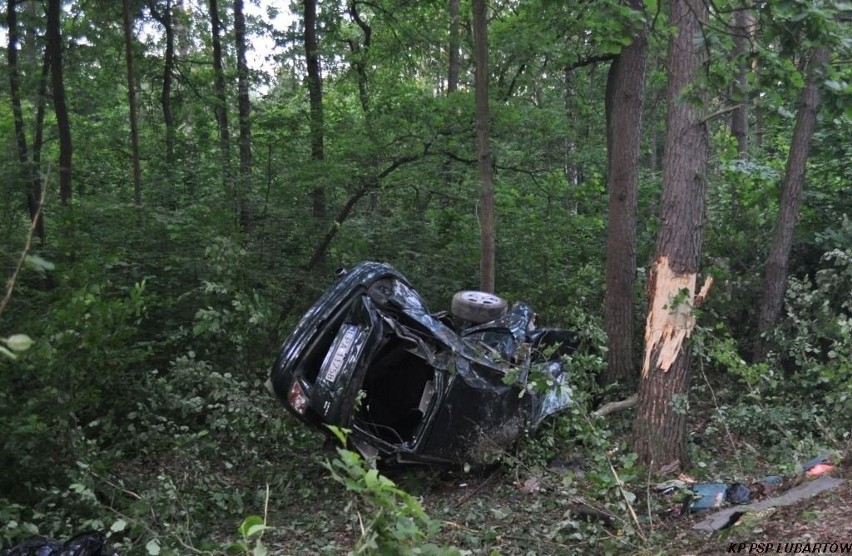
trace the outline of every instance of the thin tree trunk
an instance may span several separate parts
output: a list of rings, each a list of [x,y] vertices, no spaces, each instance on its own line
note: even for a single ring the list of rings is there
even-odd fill
[[[680,98],[685,88],[694,84],[707,57],[704,44],[697,40],[708,17],[708,8],[704,0],[672,0],[670,6],[670,22],[676,29],[669,40],[667,97],[668,101],[667,129],[662,181],[661,226],[657,244],[657,254],[649,275],[649,309],[645,333],[645,356],[639,385],[637,414],[633,430],[633,448],[643,463],[655,468],[677,461],[684,468],[689,466],[686,430],[686,398],[689,386],[689,359],[684,343],[694,327],[693,307],[706,292],[696,295],[696,282],[700,259],[704,215],[708,142],[702,107],[705,103]]]
[[[800,211],[808,157],[815,129],[817,116],[821,103],[821,97],[818,84],[823,69],[829,58],[829,51],[826,46],[815,49],[808,64],[806,85],[803,90],[786,166],[779,211],[774,230],[763,282],[758,331],[763,335],[771,331],[780,313],[786,288],[789,257],[792,246],[796,222]],[[765,359],[768,348],[765,337],[761,337],[757,342],[754,359],[758,361]]]
[[[494,210],[494,189],[489,142],[489,131],[487,25],[485,0],[472,0],[474,42],[475,68],[475,97],[476,143],[478,166],[481,183],[480,212],[481,241],[480,266],[480,290],[493,293],[495,286],[495,248],[496,226]]]
[[[242,176],[247,177],[251,174],[252,168],[251,137],[250,114],[251,109],[249,95],[249,71],[246,60],[246,26],[243,8],[243,0],[234,0],[234,25],[238,74],[238,99],[240,142],[240,172]]]
[[[352,66],[356,73],[359,92],[359,97],[366,120],[367,124],[367,133],[370,134],[372,130],[371,123],[372,118],[371,116],[370,101],[367,89],[367,74],[366,67],[367,63],[366,59],[370,50],[372,38],[372,28],[368,24],[360,15],[355,1],[349,0],[347,10],[355,24],[361,29],[363,37],[362,42],[352,39],[348,41],[350,49],[353,55],[353,62]]]
[[[134,205],[137,213],[137,217],[141,223],[142,205],[142,190],[138,132],[135,74],[133,51],[133,42],[132,24],[130,10],[130,0],[123,0],[123,20],[127,79],[131,150],[134,187]]]
[[[748,149],[748,109],[749,89],[747,76],[749,64],[747,57],[749,50],[749,37],[754,24],[750,12],[744,8],[735,12],[734,26],[736,35],[734,40],[735,56],[739,63],[734,85],[735,91],[732,99],[737,105],[731,116],[731,132],[737,142],[738,155],[742,157],[746,156]]]
[[[633,349],[633,310],[636,258],[636,212],[645,70],[647,47],[647,27],[643,26],[634,39],[615,59],[610,67],[605,96],[607,128],[608,180],[608,212],[606,264],[605,327],[608,336],[607,368],[602,377],[602,382],[606,384],[618,381],[632,385],[635,380]],[[642,8],[642,0],[632,0],[631,7],[637,10]]]
[[[28,211],[36,237],[44,244],[45,236],[43,221],[43,214],[39,209],[39,201],[41,197],[41,182],[38,175],[38,170],[30,161],[23,116],[18,65],[18,55],[19,39],[17,24],[16,0],[7,0],[7,16],[8,44],[7,53],[10,93],[20,169],[23,183],[29,184],[26,195]]]
[[[60,28],[61,0],[47,0],[47,21],[46,25],[47,43],[47,50],[49,51],[54,110],[56,115],[59,140],[59,175],[60,199],[62,204],[66,205],[70,202],[72,195],[72,186],[71,182],[72,170],[72,142],[69,117],[65,100],[65,94],[62,61],[62,46]]]
[[[566,136],[564,142],[564,159],[563,168],[565,179],[569,186],[578,186],[579,170],[575,157],[577,130],[573,128]],[[574,118],[575,113],[573,103],[574,94],[572,69],[566,66],[563,70],[564,81],[563,102],[563,107],[565,112],[566,118],[570,119]]]
[[[238,75],[238,84],[239,144],[240,163],[239,168],[239,181],[237,193],[239,212],[239,220],[243,230],[250,230],[252,226],[251,208],[249,204],[248,191],[252,170],[251,131],[250,113],[251,109],[249,94],[249,71],[246,59],[246,25],[243,7],[243,0],[234,0],[234,25]]]
[[[447,90],[448,94],[454,92],[458,89],[458,85],[460,69],[460,23],[459,19],[460,15],[460,0],[449,0],[449,22],[448,67]]]
[[[221,26],[217,0],[209,0],[209,5],[213,54],[214,80],[214,89],[216,98],[215,111],[218,126],[221,158],[221,166],[225,188],[232,201],[235,201],[234,197],[235,191],[232,177],[230,157],[230,137],[228,121],[228,111],[221,41]]]
[[[171,104],[171,91],[175,62],[175,32],[172,20],[172,9],[171,0],[167,0],[163,12],[157,10],[155,2],[151,0],[148,4],[151,16],[163,26],[166,42],[164,56],[163,81],[160,98],[165,128],[165,162],[167,172],[171,172],[175,159],[175,148],[176,136],[174,117]]]
[[[37,96],[37,102],[36,119],[34,128],[32,154],[34,173],[34,191],[37,183],[40,191],[41,185],[41,176],[39,175],[41,163],[41,150],[43,143],[43,137],[44,123],[47,100],[47,87],[50,71],[50,54],[49,50],[45,49]]]
[[[322,77],[318,50],[317,27],[317,0],[303,0],[304,16],[304,44],[306,57],[308,77],[307,81],[309,94],[310,118],[311,153],[312,160],[318,161],[324,159],[324,121],[322,91]],[[316,185],[312,193],[312,213],[315,218],[324,218],[326,213],[325,189],[320,185]]]

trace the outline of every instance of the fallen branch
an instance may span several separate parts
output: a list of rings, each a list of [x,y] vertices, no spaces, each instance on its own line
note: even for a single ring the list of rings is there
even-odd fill
[[[593,412],[593,415],[598,416],[605,416],[611,413],[634,406],[637,402],[638,398],[638,394],[633,394],[633,395],[621,401],[609,402]]]

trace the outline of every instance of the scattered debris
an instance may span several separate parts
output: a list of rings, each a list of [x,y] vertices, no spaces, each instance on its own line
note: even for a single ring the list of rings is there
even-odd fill
[[[741,483],[733,483],[726,488],[725,499],[728,503],[737,505],[748,504],[752,498],[752,493],[749,487]]]
[[[724,504],[728,487],[723,483],[715,483],[711,484],[698,484],[692,485],[691,489],[698,497],[688,504],[688,512],[692,512],[720,507]]]
[[[722,529],[736,523],[737,519],[745,513],[759,511],[781,506],[787,506],[812,497],[826,490],[835,488],[843,484],[844,480],[831,477],[821,477],[821,478],[803,483],[792,488],[781,496],[769,498],[752,504],[724,509],[709,516],[705,519],[693,525],[692,529],[710,531],[714,531]]]
[[[729,484],[721,483],[697,483],[689,476],[681,474],[678,478],[657,484],[654,489],[660,495],[669,497],[671,502],[667,503],[668,509],[661,514],[667,517],[677,517],[685,514],[720,508],[727,504],[734,506],[713,514],[693,527],[697,529],[708,530],[719,530],[734,524],[745,514],[791,504],[813,496],[824,490],[843,484],[843,480],[826,477],[796,486],[780,496],[767,498],[777,491],[785,481],[781,476],[771,475],[748,485],[738,482]],[[802,465],[803,474],[796,479],[800,481],[806,476],[822,475],[836,469],[827,456],[818,456]],[[765,498],[759,502],[751,503],[755,498]]]
[[[541,481],[540,477],[532,476],[524,481],[521,485],[520,483],[518,487],[523,493],[533,493],[537,492],[541,490]]]
[[[807,462],[802,465],[804,471],[807,476],[817,476],[834,471],[835,467],[832,464],[828,455],[820,455]]]

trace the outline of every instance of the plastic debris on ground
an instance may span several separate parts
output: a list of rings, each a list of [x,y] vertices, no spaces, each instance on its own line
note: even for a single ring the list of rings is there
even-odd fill
[[[832,471],[836,468],[832,464],[828,455],[821,455],[810,460],[802,465],[804,473],[808,476],[818,476]]]
[[[820,492],[837,486],[843,480],[821,476],[837,469],[828,455],[820,455],[802,464],[800,473],[790,479],[803,476],[820,478],[797,486],[778,496],[785,483],[784,477],[777,475],[770,475],[749,484],[737,482],[729,483],[696,483],[691,477],[682,474],[676,479],[668,480],[654,486],[657,494],[668,499],[668,509],[661,513],[667,517],[676,517],[695,512],[710,510],[718,510],[693,528],[712,530],[723,529],[735,523],[746,513],[784,505],[813,496]],[[726,509],[721,509],[725,506],[732,506]]]

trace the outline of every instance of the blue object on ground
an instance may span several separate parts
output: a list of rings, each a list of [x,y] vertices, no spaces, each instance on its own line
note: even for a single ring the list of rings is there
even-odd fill
[[[700,497],[689,503],[687,510],[690,512],[709,509],[719,507],[725,502],[725,494],[728,488],[726,484],[722,483],[716,483],[714,484],[698,484],[692,485],[691,490]]]

